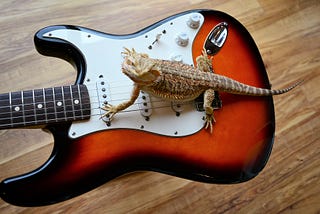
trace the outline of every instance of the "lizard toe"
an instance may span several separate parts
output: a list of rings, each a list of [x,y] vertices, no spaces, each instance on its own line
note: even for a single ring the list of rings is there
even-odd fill
[[[106,111],[100,118],[100,119],[104,117],[108,117],[110,121],[112,120],[114,116],[118,111],[116,107],[110,104],[107,104],[102,107],[100,108],[105,111]]]
[[[213,115],[214,114],[206,114],[205,121],[205,129],[206,129],[210,128],[210,133],[212,133],[213,129],[213,125],[216,121]]]

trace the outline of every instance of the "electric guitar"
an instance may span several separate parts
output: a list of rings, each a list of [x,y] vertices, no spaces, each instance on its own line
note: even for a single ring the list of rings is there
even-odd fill
[[[173,103],[155,98],[143,92],[134,105],[117,115],[111,122],[106,117],[100,118],[105,112],[100,108],[107,103],[115,104],[129,98],[133,83],[120,71],[123,47],[134,48],[139,52],[143,52],[154,58],[175,60],[194,65],[196,57],[200,55],[203,48],[213,57],[213,67],[214,71],[247,84],[264,88],[270,88],[268,77],[257,46],[245,27],[232,17],[222,12],[210,10],[192,10],[169,17],[133,34],[127,35],[112,35],[77,26],[62,25],[43,28],[36,33],[34,39],[36,48],[40,54],[61,58],[71,63],[77,71],[77,77],[74,85],[6,93],[0,95],[0,129],[29,127],[42,125],[54,135],[54,147],[51,155],[43,165],[31,172],[3,180],[0,185],[0,198],[9,203],[21,206],[37,206],[55,203],[80,195],[110,180],[126,173],[138,170],[150,170],[202,182],[226,184],[244,182],[256,176],[264,167],[271,152],[274,138],[275,124],[273,101],[272,97],[249,97],[220,93],[213,106],[218,109],[215,113],[216,123],[213,127],[213,134],[204,129],[204,113],[201,107],[201,99],[186,103]]]

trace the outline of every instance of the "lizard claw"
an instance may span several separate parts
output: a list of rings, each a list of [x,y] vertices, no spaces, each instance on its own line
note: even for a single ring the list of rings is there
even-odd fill
[[[108,104],[100,108],[105,111],[106,111],[100,118],[100,119],[104,117],[108,117],[110,121],[112,120],[114,116],[118,111],[116,107],[110,104]]]
[[[208,129],[210,126],[210,133],[212,134],[213,129],[213,125],[216,121],[213,115],[214,114],[206,114],[205,119],[205,129]]]

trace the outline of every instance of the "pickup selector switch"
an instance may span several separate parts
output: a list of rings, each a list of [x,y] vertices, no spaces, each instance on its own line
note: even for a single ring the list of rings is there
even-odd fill
[[[200,24],[200,20],[201,18],[199,14],[197,13],[192,13],[189,17],[188,22],[187,20],[187,24],[190,28],[195,29],[199,28]]]
[[[187,33],[183,32],[182,32],[178,34],[175,38],[176,43],[180,46],[183,47],[187,46],[189,41],[189,37]]]

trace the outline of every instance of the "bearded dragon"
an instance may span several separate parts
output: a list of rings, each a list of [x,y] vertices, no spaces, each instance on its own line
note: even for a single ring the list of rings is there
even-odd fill
[[[203,109],[205,110],[205,129],[209,127],[212,134],[212,124],[216,122],[213,115],[213,109],[212,104],[215,95],[214,91],[221,91],[234,94],[254,96],[270,96],[285,93],[296,87],[301,82],[298,82],[290,87],[278,90],[273,90],[255,87],[247,85],[227,77],[213,73],[212,63],[212,59],[207,56],[206,51],[202,51],[202,54],[196,58],[197,65],[196,67],[180,62],[150,58],[146,53],[138,53],[133,49],[125,48],[123,53],[124,59],[122,66],[122,72],[130,78],[134,83],[134,85],[130,99],[117,105],[106,104],[101,108],[107,112],[101,117],[108,116],[111,121],[116,113],[125,109],[132,105],[138,97],[141,90],[159,98],[166,100],[183,102],[193,100],[203,93],[204,95]]]

